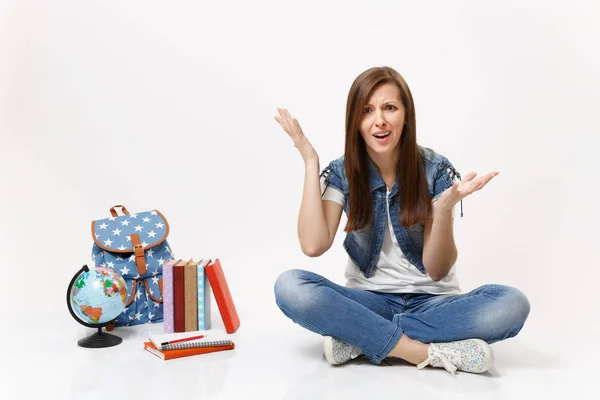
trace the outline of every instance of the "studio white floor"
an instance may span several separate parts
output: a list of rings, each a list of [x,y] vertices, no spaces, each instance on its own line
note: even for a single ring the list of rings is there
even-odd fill
[[[143,350],[142,343],[150,333],[162,331],[162,324],[117,329],[113,332],[124,339],[121,345],[105,349],[82,349],[75,344],[77,340],[94,331],[77,325],[67,317],[45,329],[27,328],[27,324],[21,324],[21,328],[4,331],[1,380],[2,399],[207,399],[359,399],[382,398],[415,399],[473,399],[596,398],[600,388],[600,354],[598,325],[585,330],[566,327],[560,332],[556,327],[527,325],[518,337],[492,345],[495,355],[495,365],[489,372],[478,375],[458,372],[455,377],[442,369],[428,368],[421,370],[400,360],[390,360],[391,366],[384,364],[376,366],[363,359],[335,367],[328,364],[321,353],[321,338],[295,325],[274,311],[263,318],[242,318],[242,327],[232,336],[236,344],[236,350],[167,361],[162,361]],[[223,329],[222,322],[213,317],[213,328]]]

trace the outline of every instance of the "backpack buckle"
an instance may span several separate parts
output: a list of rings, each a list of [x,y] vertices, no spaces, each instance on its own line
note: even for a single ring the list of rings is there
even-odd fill
[[[138,273],[141,275],[145,274],[147,270],[145,260],[145,256],[143,247],[140,241],[139,235],[135,234],[132,234],[131,237],[135,258],[135,262],[138,269]]]
[[[137,244],[133,246],[133,249],[136,256],[144,255],[143,254],[143,246],[141,244]]]

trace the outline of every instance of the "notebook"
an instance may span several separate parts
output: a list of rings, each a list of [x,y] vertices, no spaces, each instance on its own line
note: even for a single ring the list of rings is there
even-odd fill
[[[181,345],[170,349],[178,349],[190,347],[201,347],[208,343],[212,346],[222,344],[226,345],[230,343],[222,343],[226,341],[232,342],[232,337],[220,330],[202,330],[200,331],[185,332],[166,334],[151,334],[149,337],[149,341],[159,350],[167,350],[169,349],[162,346],[162,343],[170,342],[176,340],[191,337],[203,335],[203,338],[184,342],[175,343],[172,345]]]
[[[179,358],[209,353],[234,349],[235,345],[231,341],[230,344],[217,346],[203,347],[192,348],[188,349],[170,350],[166,350],[162,351],[157,349],[155,345],[150,341],[144,343],[144,349],[163,360],[166,360]]]

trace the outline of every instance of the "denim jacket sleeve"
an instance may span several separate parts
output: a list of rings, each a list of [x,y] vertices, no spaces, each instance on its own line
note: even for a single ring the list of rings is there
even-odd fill
[[[444,191],[453,186],[454,182],[454,178],[457,177],[460,181],[461,175],[456,170],[452,164],[447,158],[442,156],[440,163],[438,165],[437,170],[434,176],[433,189],[433,196],[432,200],[434,201],[438,199]]]
[[[343,193],[344,193],[343,187],[342,178],[337,170],[336,160],[329,162],[327,167],[324,168],[320,175],[321,178],[324,178],[325,188],[322,194],[322,196],[328,186],[331,186]]]

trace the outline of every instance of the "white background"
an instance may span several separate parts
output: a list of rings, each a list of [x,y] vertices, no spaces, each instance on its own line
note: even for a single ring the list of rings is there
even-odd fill
[[[600,330],[597,288],[598,246],[597,168],[600,92],[600,7],[594,1],[422,1],[269,2],[45,1],[0,1],[0,257],[3,274],[0,319],[12,328],[0,331],[4,338],[42,328],[56,339],[72,331],[87,333],[68,315],[64,298],[69,280],[82,264],[91,264],[91,220],[109,217],[110,206],[124,203],[132,213],[158,208],[171,224],[170,244],[176,256],[183,258],[221,258],[246,333],[295,329],[274,304],[273,285],[279,273],[291,268],[309,269],[344,284],[343,218],[333,248],[320,258],[310,259],[300,252],[296,229],[304,172],[301,156],[273,118],[277,107],[286,107],[298,120],[319,154],[322,167],[343,153],[346,96],[354,77],[372,66],[388,65],[400,71],[411,88],[416,106],[418,142],[447,156],[460,172],[500,170],[500,174],[484,190],[464,200],[464,218],[455,218],[455,235],[459,251],[458,275],[464,292],[487,283],[507,284],[523,290],[531,301],[531,314],[523,330],[535,336],[550,332],[587,332],[592,339]]]

